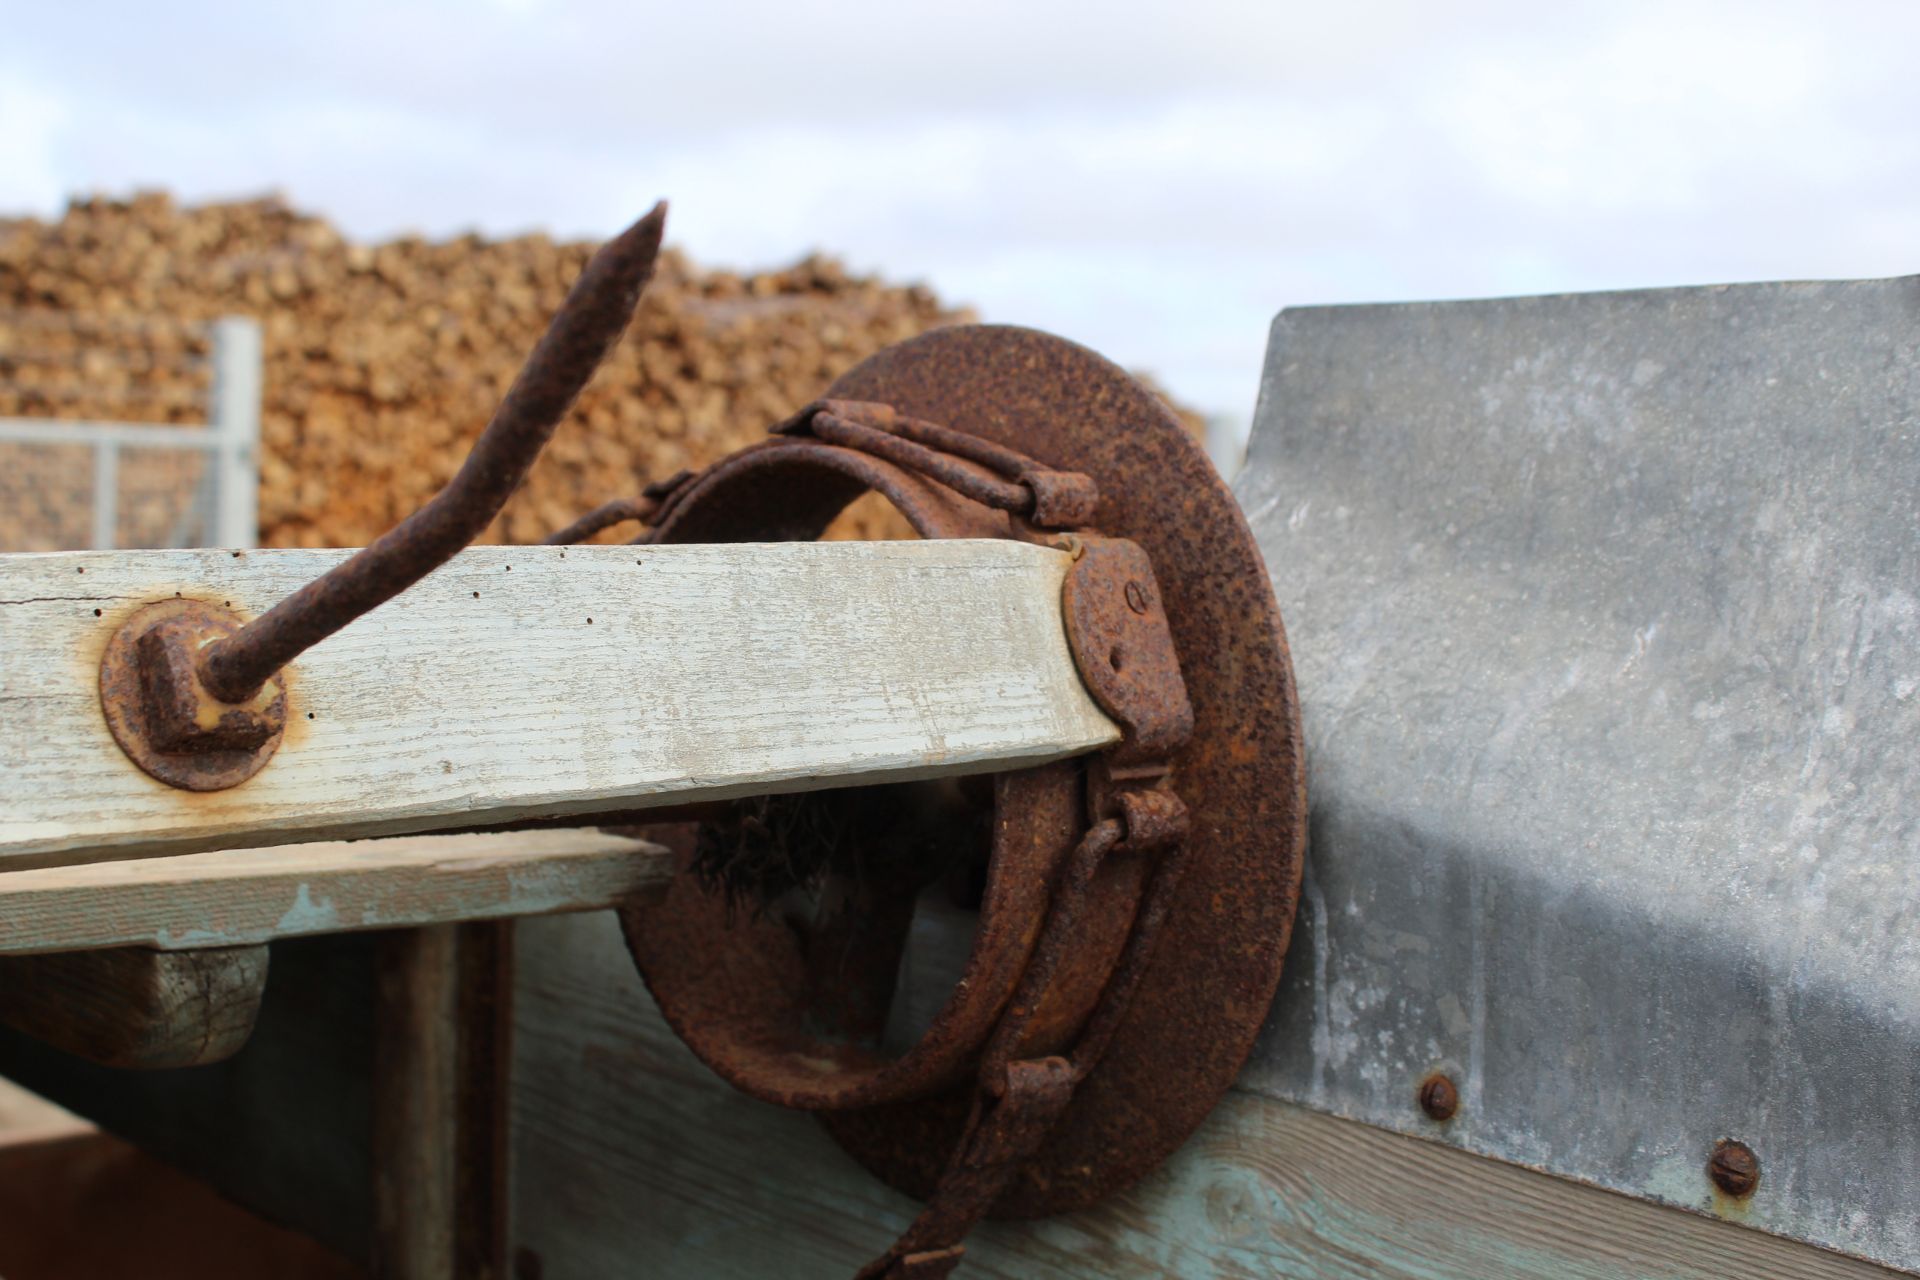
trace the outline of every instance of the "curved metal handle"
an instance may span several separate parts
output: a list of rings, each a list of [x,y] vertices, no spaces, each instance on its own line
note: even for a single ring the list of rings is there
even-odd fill
[[[246,703],[291,659],[412,585],[471,543],[490,523],[520,484],[561,420],[631,320],[657,260],[667,209],[664,201],[593,255],[461,468],[437,496],[368,547],[287,597],[259,618],[201,649],[196,670],[206,691],[225,703]]]

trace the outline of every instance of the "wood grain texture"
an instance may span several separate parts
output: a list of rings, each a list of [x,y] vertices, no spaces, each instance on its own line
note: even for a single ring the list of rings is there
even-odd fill
[[[656,845],[590,829],[421,836],[207,853],[0,873],[0,956],[138,946],[169,950],[235,946],[298,936],[593,909],[663,888],[672,875],[671,854]]]
[[[374,1251],[370,1269],[374,1280],[452,1280],[455,1274],[456,1203],[459,1108],[459,929],[451,924],[384,934],[378,948],[373,1073],[373,1151]]]
[[[1696,1280],[1864,1280],[1893,1272],[1736,1227],[1238,1092],[1232,1094],[1175,1159],[1128,1193],[1089,1213],[1034,1223],[991,1223],[974,1234],[963,1276],[1037,1280],[1178,1276],[1313,1280]],[[522,1262],[545,1280],[625,1274],[728,1280],[848,1276],[892,1240],[916,1207],[857,1168],[810,1118],[740,1095],[701,1066],[662,1023],[634,972],[610,916],[524,922],[517,929],[514,1220]]]
[[[290,668],[289,726],[283,746],[259,776],[229,791],[189,794],[152,780],[129,763],[109,736],[97,702],[97,666],[109,633],[143,604],[180,593],[257,614],[346,554],[314,551],[70,553],[0,557],[0,813],[0,857],[18,866],[405,832],[858,782],[895,780],[1034,764],[1110,744],[1119,732],[1085,693],[1066,647],[1058,597],[1069,559],[1059,551],[1001,540],[932,542],[472,549],[302,657]]]
[[[197,1066],[222,1061],[242,1049],[254,1027],[268,975],[268,949],[262,945],[170,953],[136,947],[78,953],[0,958],[0,1022],[66,1052],[106,1067],[155,1069]]]
[[[462,924],[457,929],[459,980],[457,1019],[458,1035],[454,1274],[464,1280],[503,1280],[510,1275],[510,1149],[508,1124],[514,919]]]

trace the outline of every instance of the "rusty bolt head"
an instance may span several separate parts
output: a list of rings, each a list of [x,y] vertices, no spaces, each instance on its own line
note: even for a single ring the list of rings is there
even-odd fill
[[[1760,1164],[1753,1150],[1744,1143],[1724,1138],[1716,1144],[1707,1162],[1707,1172],[1714,1185],[1729,1197],[1742,1198],[1751,1195],[1756,1188],[1760,1178]]]
[[[1437,1122],[1449,1121],[1456,1113],[1459,1105],[1459,1096],[1456,1086],[1449,1077],[1441,1073],[1436,1073],[1423,1080],[1418,1091],[1418,1102],[1423,1112],[1431,1119]]]
[[[220,790],[243,782],[264,767],[282,741],[287,717],[286,674],[277,674],[246,703],[230,704],[213,697],[204,687],[197,660],[206,643],[239,630],[242,620],[229,609],[196,600],[176,598],[146,606],[118,625],[109,637],[101,659],[99,689],[102,711],[115,741],[135,764],[149,775],[169,785],[192,791]]]
[[[221,703],[205,690],[196,665],[200,646],[218,634],[184,616],[162,620],[140,634],[135,646],[146,714],[147,732],[157,750],[170,754],[201,753],[219,751],[254,751],[266,743],[281,728],[270,717],[279,690],[272,683],[246,705]]]

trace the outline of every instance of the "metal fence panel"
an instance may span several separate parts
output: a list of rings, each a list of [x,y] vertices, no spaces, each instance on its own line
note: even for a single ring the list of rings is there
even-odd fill
[[[86,420],[69,417],[0,417],[0,551],[40,551],[119,547],[256,546],[262,360],[260,327],[250,319],[229,316],[206,327],[208,385],[204,397],[205,426]],[[146,408],[172,394],[174,384],[147,386],[155,361],[128,355],[112,343],[134,329],[135,322],[11,312],[0,327],[0,369],[11,402],[44,405],[57,412],[76,404],[92,410],[120,401]],[[118,375],[96,387],[90,381],[106,372]]]

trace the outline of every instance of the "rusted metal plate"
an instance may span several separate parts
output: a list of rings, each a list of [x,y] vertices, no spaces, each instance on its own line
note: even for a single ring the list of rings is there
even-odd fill
[[[1127,733],[1119,754],[1127,761],[1162,761],[1186,742],[1192,732],[1193,714],[1166,620],[1151,560],[1136,543],[1091,535],[1070,541],[1078,554],[1064,585],[1062,603],[1069,641],[1079,673],[1096,701]]]
[[[1298,887],[1304,832],[1303,772],[1289,657],[1263,563],[1237,508],[1200,450],[1157,399],[1111,363],[1056,337],[1012,328],[964,327],[932,333],[872,358],[833,387],[831,399],[889,405],[903,418],[938,424],[1033,459],[1050,475],[1086,474],[1099,493],[1093,528],[1144,548],[1153,576],[1137,583],[1140,608],[1166,615],[1192,707],[1193,738],[1173,756],[1168,784],[1194,814],[1185,870],[1164,931],[1102,1062],[1082,1086],[1038,1156],[1023,1166],[997,1211],[1020,1216],[1073,1209],[1127,1185],[1178,1147],[1230,1083],[1248,1052],[1278,978]],[[833,1134],[883,1179],[925,1196],[949,1158],[968,1110],[970,1086],[927,1093],[958,1080],[1011,993],[1040,924],[1047,886],[1085,823],[1077,769],[1057,766],[1000,779],[994,845],[974,960],[921,1047],[898,1059],[827,1033],[813,1016],[821,983],[797,934],[777,917],[746,914],[688,878],[657,910],[628,912],[629,939],[666,1016],[711,1065],[765,1097],[827,1108]],[[1014,526],[979,501],[1016,502],[996,484],[967,482],[984,496],[969,502],[928,483],[913,450],[891,449],[888,461],[817,439],[785,440],[745,452],[684,487],[667,504],[656,535],[665,541],[812,538],[863,489],[882,490],[926,536],[1008,536]],[[1145,859],[1114,859],[1090,886],[1089,927],[1030,1024],[1021,1053],[1041,1053],[1079,1029],[1119,955],[1150,867]],[[891,995],[902,920],[897,907],[860,913],[890,936],[871,945],[873,989],[858,1001],[868,1022]],[[1042,481],[1032,498],[1069,508],[1093,496],[1076,482]],[[987,449],[968,462],[1005,472]]]
[[[1289,972],[1246,1088],[1909,1269],[1920,1269],[1920,508],[1920,278],[1288,311],[1275,322],[1249,464],[1238,484],[1295,636],[1315,784],[1311,864]],[[1450,1119],[1427,1119],[1418,1090],[1436,1068],[1459,1086]],[[1743,1197],[1743,1159],[1711,1160],[1722,1139],[1745,1144],[1759,1176]]]

